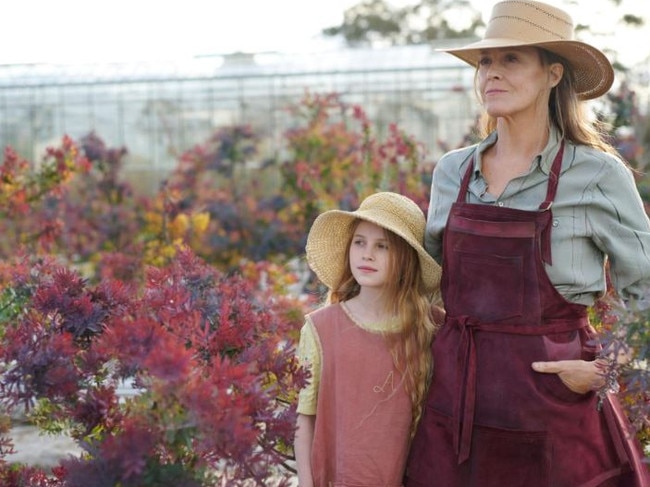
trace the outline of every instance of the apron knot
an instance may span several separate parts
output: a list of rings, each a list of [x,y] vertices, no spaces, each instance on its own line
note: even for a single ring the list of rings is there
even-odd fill
[[[582,318],[547,320],[542,326],[536,325],[493,323],[483,322],[470,316],[463,315],[454,317],[447,316],[447,323],[457,328],[459,332],[459,340],[457,354],[456,381],[457,386],[453,410],[453,442],[455,451],[458,456],[458,465],[469,459],[475,414],[477,377],[477,351],[475,341],[475,335],[477,331],[492,333],[535,336],[573,331],[588,326],[588,319],[585,314]]]
[[[474,418],[476,389],[476,351],[474,339],[474,331],[480,327],[480,322],[469,316],[462,316],[449,320],[457,326],[460,332],[460,337],[458,353],[457,376],[457,384],[465,384],[465,387],[458,387],[456,399],[454,404],[453,419],[455,424],[453,437],[455,450],[458,457],[458,464],[464,463],[469,457]]]

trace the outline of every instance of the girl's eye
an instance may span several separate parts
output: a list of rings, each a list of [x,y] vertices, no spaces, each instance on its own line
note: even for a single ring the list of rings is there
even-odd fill
[[[517,60],[517,56],[513,54],[510,54],[506,56],[506,61],[509,62],[513,62]]]
[[[487,65],[490,63],[490,59],[485,57],[481,57],[483,58],[480,58],[478,64],[482,66]]]
[[[384,243],[379,243],[378,246],[378,248],[383,249],[388,249],[388,244]]]
[[[360,239],[357,239],[353,240],[353,245],[358,246],[363,244],[364,242],[364,241]]]

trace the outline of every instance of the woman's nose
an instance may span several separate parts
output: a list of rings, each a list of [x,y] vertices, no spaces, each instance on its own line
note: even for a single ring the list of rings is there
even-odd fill
[[[487,78],[489,79],[500,78],[501,74],[500,73],[500,69],[496,66],[497,65],[493,63],[488,67],[487,72]]]

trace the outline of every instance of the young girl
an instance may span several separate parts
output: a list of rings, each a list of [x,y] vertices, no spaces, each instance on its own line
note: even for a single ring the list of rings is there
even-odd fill
[[[323,213],[315,220],[308,237],[306,250],[308,263],[329,291],[326,305],[306,316],[299,343],[299,357],[311,370],[312,380],[299,397],[295,453],[300,487],[323,486],[401,486],[409,444],[421,412],[421,406],[431,369],[430,346],[434,328],[431,303],[438,290],[441,269],[423,248],[425,221],[423,211],[411,200],[396,193],[382,192],[366,198],[355,212],[334,210]]]

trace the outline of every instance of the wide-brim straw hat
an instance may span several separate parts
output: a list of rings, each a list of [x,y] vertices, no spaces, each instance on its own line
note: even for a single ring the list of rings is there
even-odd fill
[[[465,46],[457,48],[440,50],[454,55],[473,66],[477,66],[482,50],[492,48],[531,46],[539,47],[563,57],[571,66],[575,75],[575,86],[579,98],[585,100],[599,97],[608,91],[614,81],[614,71],[608,58],[598,49],[586,43],[574,40],[574,26],[572,18],[564,11],[544,3],[530,0],[505,0],[494,5],[483,39]]]
[[[330,210],[320,214],[313,223],[307,238],[306,249],[307,262],[323,284],[333,290],[349,263],[346,259],[347,248],[349,244],[354,220],[359,219],[373,223],[398,235],[417,251],[425,288],[428,293],[434,293],[440,284],[441,268],[423,247],[425,224],[425,217],[421,208],[409,198],[399,194],[390,192],[378,192],[364,199],[357,211]]]

